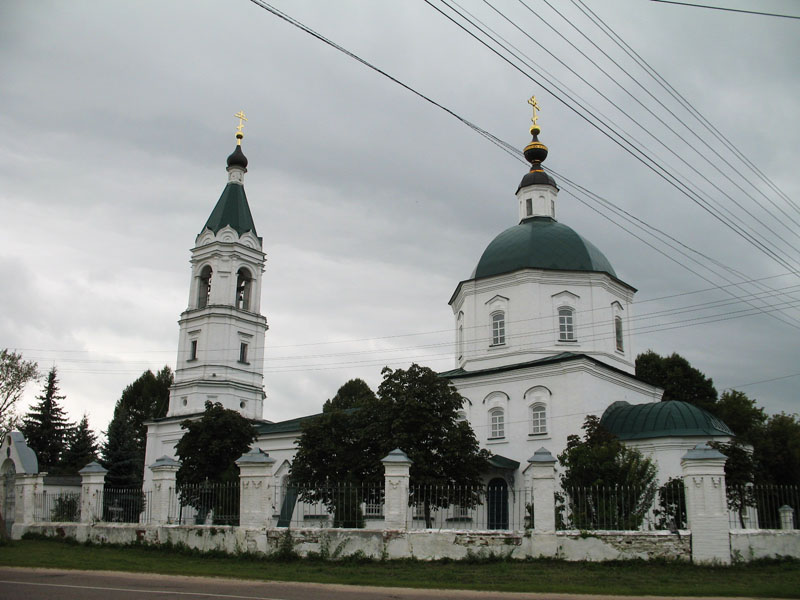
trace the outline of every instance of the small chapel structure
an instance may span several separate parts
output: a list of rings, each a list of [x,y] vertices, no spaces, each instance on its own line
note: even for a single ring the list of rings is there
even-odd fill
[[[557,218],[558,183],[542,168],[549,150],[539,139],[538,106],[533,98],[532,140],[523,151],[531,166],[515,191],[519,222],[497,235],[486,247],[470,277],[458,283],[449,302],[455,318],[455,369],[439,374],[451,380],[465,400],[461,417],[471,424],[481,445],[494,455],[485,481],[512,487],[521,483],[530,458],[542,447],[556,457],[566,446],[568,435],[579,434],[586,415],[597,415],[612,433],[656,460],[661,482],[681,473],[680,458],[699,443],[714,440],[729,441],[733,434],[727,426],[707,412],[685,402],[660,402],[663,391],[636,378],[633,327],[634,287],[619,277],[603,252]],[[274,459],[272,475],[279,484],[287,479],[303,421],[314,415],[276,423],[263,419],[263,360],[267,321],[260,308],[262,278],[266,259],[245,194],[244,179],[248,163],[241,146],[243,113],[239,113],[236,150],[227,158],[228,182],[191,248],[191,276],[187,307],[180,316],[177,361],[167,416],[149,423],[145,463],[145,486],[152,482],[151,464],[175,459],[175,446],[182,435],[181,421],[201,415],[206,401],[218,402],[256,422],[258,437],[255,445]]]

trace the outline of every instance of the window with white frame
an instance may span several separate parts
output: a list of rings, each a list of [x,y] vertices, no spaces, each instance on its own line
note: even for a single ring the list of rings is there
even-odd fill
[[[621,316],[616,316],[614,319],[615,336],[616,344],[616,350],[620,352],[624,352],[623,328],[623,324]]]
[[[456,417],[455,421],[457,422],[466,421],[467,417],[465,411],[461,410],[456,413]]]
[[[499,311],[492,314],[492,345],[501,345],[505,344],[505,314],[503,311]]]
[[[504,424],[505,420],[504,415],[504,410],[501,408],[496,408],[489,411],[490,433],[489,439],[493,439],[504,438],[505,436]]]
[[[567,307],[563,307],[558,309],[559,325],[559,341],[566,342],[572,342],[576,341],[575,321],[574,317],[575,311],[571,308]]]
[[[464,352],[463,348],[464,344],[463,316],[464,318],[463,312],[459,312],[457,319],[457,351],[458,357],[460,360],[463,356]]]
[[[547,433],[546,405],[543,403],[536,403],[531,406],[531,435],[539,435]]]

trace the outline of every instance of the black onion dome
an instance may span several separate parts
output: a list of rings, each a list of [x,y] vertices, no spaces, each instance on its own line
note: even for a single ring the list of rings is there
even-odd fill
[[[531,128],[531,132],[533,136],[531,141],[524,149],[524,156],[531,164],[530,172],[524,176],[517,190],[532,185],[538,184],[549,185],[557,188],[557,184],[553,178],[543,170],[541,163],[547,158],[548,152],[547,146],[538,140],[538,135],[539,131],[538,128]]]
[[[227,161],[227,166],[232,167],[236,166],[247,169],[248,161],[242,150],[240,145],[237,145],[233,153],[228,156]]]

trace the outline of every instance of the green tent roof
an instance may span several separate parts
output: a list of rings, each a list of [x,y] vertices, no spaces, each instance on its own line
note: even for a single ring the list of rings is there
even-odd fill
[[[216,234],[221,229],[229,225],[241,235],[251,230],[257,236],[256,230],[243,186],[236,183],[228,183],[212,212],[204,227],[209,229]]]
[[[601,424],[608,430],[622,440],[629,440],[676,436],[733,436],[734,434],[726,424],[710,413],[687,402],[679,401],[667,401],[632,405],[624,401],[618,401],[608,406],[601,419]]]
[[[526,268],[536,268],[553,270],[605,272],[616,279],[616,274],[611,264],[601,251],[570,228],[549,217],[534,217],[525,220],[519,224],[500,233],[486,248],[473,273],[471,278],[483,278],[507,273]]]

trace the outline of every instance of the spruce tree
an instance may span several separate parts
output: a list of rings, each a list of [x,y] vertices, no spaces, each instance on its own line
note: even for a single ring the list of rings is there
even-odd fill
[[[166,366],[155,374],[149,369],[125,388],[116,404],[113,418],[109,425],[106,442],[102,449],[103,464],[109,471],[106,482],[114,487],[127,487],[140,485],[143,477],[147,429],[145,423],[149,420],[165,416],[168,408],[169,390],[173,380],[173,372]]]
[[[60,404],[66,397],[59,393],[57,370],[54,365],[49,372],[41,395],[36,398],[40,401],[23,417],[23,424],[20,429],[27,441],[28,445],[37,455],[40,472],[45,472],[57,468],[66,449],[67,435],[72,426],[67,419],[64,410]]]
[[[102,464],[108,471],[105,480],[107,488],[121,488],[138,487],[142,485],[144,455],[136,442],[133,426],[125,408],[118,403],[108,429],[106,442],[102,446]]]
[[[77,426],[70,431],[68,447],[61,461],[60,470],[65,473],[74,474],[91,462],[97,460],[98,445],[96,435],[89,427],[88,417],[85,413]]]

